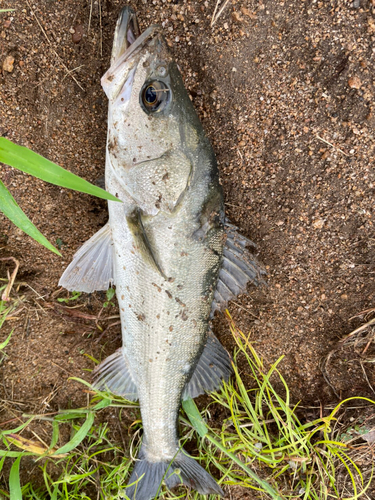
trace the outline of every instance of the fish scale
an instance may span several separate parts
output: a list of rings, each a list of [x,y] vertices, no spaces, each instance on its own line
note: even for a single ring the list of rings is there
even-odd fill
[[[139,36],[134,12],[127,6],[121,13],[116,29],[111,59],[111,66],[101,80],[109,101],[106,158],[106,189],[123,203],[108,202],[109,222],[79,249],[60,280],[60,284],[70,290],[90,292],[115,285],[121,320],[123,346],[101,363],[94,371],[94,388],[108,390],[132,400],[139,399],[143,428],[142,445],[125,493],[131,500],[151,500],[157,493],[163,480],[168,488],[183,484],[203,494],[224,494],[215,480],[191,457],[179,447],[178,415],[182,399],[192,397],[219,388],[222,380],[228,380],[231,372],[231,358],[210,330],[210,320],[217,309],[222,309],[231,298],[244,291],[248,282],[261,283],[264,270],[246,247],[253,243],[237,233],[237,228],[225,220],[223,197],[214,154],[183,84],[181,76],[158,26],[152,26]]]

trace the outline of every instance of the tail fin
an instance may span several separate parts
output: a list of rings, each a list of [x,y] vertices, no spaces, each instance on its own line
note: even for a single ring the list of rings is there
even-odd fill
[[[168,488],[172,488],[182,484],[203,494],[215,494],[223,496],[225,495],[214,479],[191,457],[183,452],[179,452],[171,463],[165,462],[153,462],[147,460],[143,449],[141,448],[139,455],[139,460],[136,462],[135,467],[129,481],[130,486],[125,490],[125,494],[132,500],[152,500],[160,491],[161,483],[164,482]]]

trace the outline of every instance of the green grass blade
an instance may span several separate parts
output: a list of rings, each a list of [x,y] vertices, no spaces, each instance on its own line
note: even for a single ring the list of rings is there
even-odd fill
[[[1,136],[0,141],[0,161],[47,182],[63,187],[75,190],[109,200],[114,201],[120,201],[119,199],[97,186],[93,185],[87,181],[68,171],[40,155],[32,151],[25,147],[20,146]]]
[[[61,256],[60,252],[50,243],[23,212],[0,179],[0,209],[9,220],[39,243],[58,255]]]
[[[200,413],[194,401],[190,398],[182,401],[182,406],[190,421],[192,425],[199,435],[200,437],[204,437],[208,433],[208,429],[205,423],[202,418]]]
[[[10,472],[9,478],[9,482],[10,500],[22,500],[22,492],[20,482],[19,472],[20,462],[22,455],[20,455],[15,461],[12,466]]]
[[[68,453],[79,445],[87,435],[93,424],[95,415],[93,412],[89,412],[86,420],[70,441],[58,449],[55,454],[61,454]]]
[[[14,328],[10,333],[6,340],[4,342],[0,343],[0,351],[4,349],[6,347],[10,340],[14,330]]]

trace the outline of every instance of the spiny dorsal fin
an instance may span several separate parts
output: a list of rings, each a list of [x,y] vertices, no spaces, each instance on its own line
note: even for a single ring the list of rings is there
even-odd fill
[[[186,399],[189,397],[194,398],[206,392],[210,392],[219,388],[223,380],[227,381],[232,372],[231,360],[229,355],[212,332],[209,332],[206,343],[197,365],[189,382],[186,386],[183,392],[182,399]]]
[[[108,222],[107,224],[91,237],[75,254],[72,261],[60,278],[59,285],[70,291],[80,291],[90,293],[96,290],[107,290],[111,285],[115,284],[113,264],[113,246],[110,226]]]
[[[226,221],[225,228],[227,239],[223,251],[223,259],[212,306],[211,317],[216,310],[222,310],[228,303],[231,300],[241,293],[245,293],[248,282],[258,285],[264,283],[263,277],[266,273],[262,266],[247,247],[250,246],[255,247],[255,244],[238,232],[237,227],[231,224]]]

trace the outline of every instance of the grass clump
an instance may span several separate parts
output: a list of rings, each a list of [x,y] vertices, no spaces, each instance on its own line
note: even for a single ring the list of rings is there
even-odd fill
[[[219,484],[226,490],[236,486],[248,489],[254,498],[321,500],[334,498],[347,499],[366,498],[372,479],[372,465],[366,470],[360,468],[365,456],[371,457],[371,447],[375,438],[371,439],[371,425],[366,420],[366,428],[359,426],[356,436],[340,420],[345,408],[354,402],[373,409],[375,402],[365,398],[350,398],[333,407],[328,416],[309,421],[304,421],[298,406],[291,403],[289,388],[279,369],[282,359],[267,368],[245,335],[237,329],[229,316],[231,331],[238,345],[233,358],[234,376],[221,392],[212,394],[212,401],[200,412],[191,399],[183,404],[184,412],[181,416],[182,445],[193,438],[196,440],[199,463],[215,475],[215,467],[220,473]],[[92,399],[86,408],[61,411],[53,415],[22,415],[22,423],[17,428],[1,432],[4,448],[0,453],[0,470],[8,459],[14,460],[9,476],[8,488],[0,491],[4,498],[16,499],[21,492],[23,499],[54,499],[58,500],[126,498],[126,486],[132,465],[132,457],[136,456],[139,444],[141,421],[133,414],[128,427],[132,434],[119,445],[109,425],[103,421],[102,411],[114,410],[121,415],[134,410],[136,405],[107,393],[93,393]],[[18,476],[26,456],[32,456],[39,464],[44,483],[38,489],[30,483],[22,486]],[[34,431],[32,439],[24,437],[36,422],[49,426],[51,438],[49,444],[44,443]],[[196,492],[187,492],[183,487],[172,493],[161,487],[162,495],[169,500],[184,498],[198,500],[204,497]],[[225,416],[219,429],[210,428],[207,423],[210,419],[211,405],[219,405]],[[245,386],[238,368],[240,357],[242,367],[245,360],[250,370],[252,380],[251,389]],[[68,425],[71,438],[62,437]],[[90,388],[89,383],[79,380]]]
[[[25,147],[16,144],[4,137],[0,137],[0,162],[2,162],[42,180],[56,185],[62,187],[75,190],[109,200],[120,202],[117,198],[99,187],[94,185]],[[21,209],[2,181],[0,179],[0,211],[19,228],[38,242],[56,254],[61,255],[59,251],[44,237]]]

